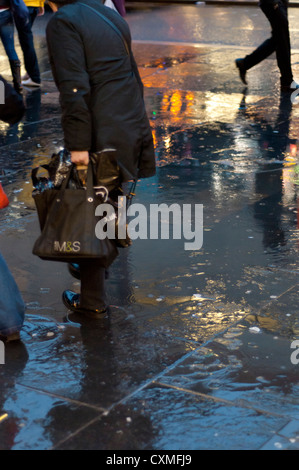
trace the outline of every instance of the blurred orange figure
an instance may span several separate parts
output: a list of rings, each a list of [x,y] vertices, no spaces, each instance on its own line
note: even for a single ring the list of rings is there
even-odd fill
[[[0,184],[0,209],[2,209],[8,206],[9,205],[9,201],[2,187],[1,182]]]

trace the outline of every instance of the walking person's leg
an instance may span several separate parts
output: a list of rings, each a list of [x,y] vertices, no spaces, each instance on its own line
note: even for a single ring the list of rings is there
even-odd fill
[[[100,265],[97,260],[93,260],[89,261],[80,261],[79,265],[80,267],[81,293],[79,294],[69,290],[64,291],[63,296],[63,303],[71,310],[78,313],[82,312],[95,318],[101,316],[107,312],[106,296],[105,287],[106,269]]]
[[[29,14],[30,18],[30,25],[32,29],[32,27],[34,22],[38,14],[38,7],[28,7]]]
[[[273,53],[276,52],[277,62],[281,75],[281,82],[282,90],[289,91],[296,89],[296,85],[293,81],[293,78],[291,64],[291,52],[287,7],[281,0],[278,0],[276,4],[262,3],[260,7],[270,23],[272,30],[272,36],[268,39],[252,53],[241,59],[236,59],[236,65],[239,71],[240,77],[243,83],[247,84],[245,72],[267,58]],[[294,84],[294,88],[290,88],[293,84]]]
[[[243,58],[236,59],[235,63],[239,71],[240,77],[243,83],[247,85],[246,74],[247,71],[264,60],[272,54],[275,50],[275,44],[272,36],[263,42],[260,46],[251,53]]]
[[[273,33],[270,38],[266,40],[257,48],[250,54],[243,58],[235,59],[235,63],[239,71],[240,77],[243,83],[247,85],[246,74],[247,71],[264,60],[268,57],[275,52],[275,43],[273,37]],[[266,14],[261,4],[260,7],[265,15]]]
[[[106,310],[107,305],[106,304],[105,279],[105,268],[100,265],[98,261],[89,261],[87,262],[81,262],[80,265],[81,287],[80,302],[80,307],[84,309],[91,310],[95,310],[102,311]]]
[[[273,39],[273,35],[270,38],[266,40],[255,50],[244,58],[244,65],[247,71],[248,70],[255,66],[267,58],[272,54],[275,52],[275,43]]]
[[[0,36],[6,53],[9,60],[13,80],[13,84],[16,91],[20,93],[22,90],[20,70],[21,68],[21,64],[15,49],[14,40],[14,27],[13,20],[10,10],[1,13],[0,17],[1,21],[0,26]]]
[[[26,71],[30,78],[27,80],[23,81],[23,85],[32,86],[40,86],[41,81],[39,67],[37,58],[34,46],[34,42],[30,20],[28,23],[16,21],[16,26],[18,33],[19,40],[22,50],[24,58],[24,63]]]
[[[36,7],[28,7],[30,21],[31,29],[32,29],[33,24],[38,14],[38,8]],[[22,76],[22,80],[25,81],[26,81],[31,78],[27,72]]]
[[[276,8],[263,7],[263,10],[269,21],[272,27],[272,35],[275,46],[276,55],[278,68],[279,68],[281,77],[280,76],[282,90],[290,87],[293,81],[293,78],[291,62],[291,50],[288,17],[287,7],[280,1],[276,4]]]

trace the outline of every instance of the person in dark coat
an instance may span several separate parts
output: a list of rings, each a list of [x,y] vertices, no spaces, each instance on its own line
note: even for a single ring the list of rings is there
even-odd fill
[[[270,38],[265,41],[255,50],[250,54],[243,58],[236,59],[235,63],[239,71],[240,77],[243,83],[247,86],[246,72],[253,67],[268,57],[276,51],[277,64],[280,71],[281,92],[292,92],[299,88],[299,85],[293,80],[293,76],[291,64],[291,52],[288,17],[288,0],[260,0],[260,7],[270,23],[272,30],[272,34]]]
[[[120,171],[120,178],[123,183],[141,178],[152,177],[155,173],[155,158],[152,134],[143,99],[143,87],[131,49],[131,37],[129,28],[125,20],[118,13],[94,0],[71,1],[67,0],[57,0],[48,3],[55,13],[47,24],[46,34],[50,61],[54,79],[60,93],[60,98],[65,148],[71,152],[71,161],[77,165],[88,165],[90,153],[100,152],[106,149],[116,149],[117,161]],[[97,262],[90,261],[80,264],[81,295],[67,290],[63,294],[63,302],[70,310],[87,313],[93,316],[106,312],[106,305],[104,284],[105,278],[105,269]]]

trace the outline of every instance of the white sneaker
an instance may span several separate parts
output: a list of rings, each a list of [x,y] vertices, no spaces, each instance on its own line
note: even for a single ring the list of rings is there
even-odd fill
[[[22,85],[32,87],[39,87],[42,85],[39,83],[34,82],[31,78],[26,79],[28,80],[22,80]]]

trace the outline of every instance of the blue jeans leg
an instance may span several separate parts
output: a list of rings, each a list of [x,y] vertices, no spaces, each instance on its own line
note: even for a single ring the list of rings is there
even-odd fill
[[[20,331],[23,325],[25,316],[25,305],[19,290],[15,281],[7,266],[7,265],[0,253],[0,290],[1,294],[0,301],[0,335],[6,336],[14,333]]]
[[[34,22],[37,16],[38,12],[38,7],[28,7],[28,8],[30,19],[31,29],[32,27]]]
[[[34,42],[31,27],[31,20],[26,24],[15,19],[15,22],[18,33],[19,40],[22,50],[24,58],[24,63],[26,71],[32,80],[37,83],[40,83],[40,74],[38,62],[34,46]]]
[[[11,12],[8,10],[0,13],[0,37],[4,47],[6,53],[10,61],[18,61],[18,56],[15,49],[14,42],[14,27],[13,20]]]

